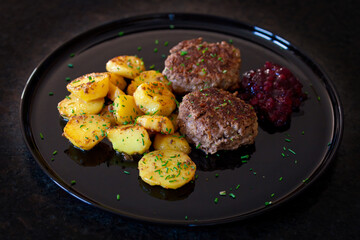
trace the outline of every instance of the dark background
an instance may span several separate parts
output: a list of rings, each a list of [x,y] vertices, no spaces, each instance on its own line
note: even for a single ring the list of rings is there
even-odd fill
[[[344,0],[340,1],[232,1],[228,0],[216,1],[205,0],[179,1],[142,1],[138,0],[126,1],[94,1],[64,0],[46,1],[0,1],[0,82],[0,216],[0,239],[152,239],[295,239],[360,239],[360,203],[359,104],[359,56],[360,6],[359,1]],[[209,14],[230,18],[261,27],[281,36],[289,41],[306,53],[323,68],[335,85],[343,105],[345,121],[343,140],[334,162],[321,178],[306,191],[283,206],[265,215],[245,221],[209,227],[185,228],[151,224],[123,218],[88,205],[76,199],[58,187],[40,168],[28,150],[21,134],[19,119],[19,106],[21,94],[27,79],[40,61],[64,42],[87,30],[105,23],[122,18],[156,12],[183,12]]]

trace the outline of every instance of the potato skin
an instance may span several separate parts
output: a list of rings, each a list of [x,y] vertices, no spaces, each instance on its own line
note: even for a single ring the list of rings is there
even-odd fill
[[[80,98],[85,101],[89,101],[98,99],[106,97],[109,90],[109,82],[110,74],[108,73],[90,73],[77,78],[71,82],[67,85],[67,90]]]
[[[150,185],[159,185],[164,188],[172,189],[176,189],[181,187],[187,183],[194,179],[195,174],[196,170],[196,165],[190,158],[187,154],[179,151],[169,150],[157,150],[144,155],[138,163],[139,174],[143,181],[144,181]]]
[[[145,128],[135,125],[125,125],[121,126],[116,126],[111,128],[107,130],[107,136],[116,151],[126,153],[130,155],[137,154],[142,154],[149,149],[151,145],[151,141],[147,132]]]
[[[176,107],[176,101],[175,97],[171,91],[166,87],[166,85],[160,82],[152,82],[150,83],[142,83],[135,91],[133,95],[135,100],[136,105],[140,108],[141,111],[147,114],[154,115],[168,116],[173,112]]]
[[[85,150],[89,150],[93,148],[97,144],[105,137],[106,130],[110,127],[110,122],[103,118],[97,115],[82,115],[80,116],[75,116],[70,118],[68,122],[64,128],[63,136],[64,136],[75,146],[81,149]]]
[[[104,98],[91,101],[85,101],[73,94],[71,94],[65,98],[61,101],[59,102],[57,107],[60,114],[63,118],[68,119],[73,116],[77,116],[87,114],[96,114],[100,112],[102,110],[104,102],[105,102]]]
[[[148,115],[144,115],[139,117],[136,119],[136,124],[142,126],[146,129],[151,133],[156,133],[170,134],[174,133],[174,128],[173,124],[167,117],[155,115],[153,116]]]
[[[184,136],[180,136],[179,132],[174,134],[167,135],[161,134],[156,134],[154,139],[153,146],[155,150],[174,150],[184,152],[185,154],[189,154],[191,152],[191,148],[189,144],[186,140]]]
[[[137,76],[143,71],[145,71],[145,67],[144,63],[140,58],[133,56],[118,56],[113,58],[106,63],[106,70],[109,72],[117,74],[126,78],[133,79]]]

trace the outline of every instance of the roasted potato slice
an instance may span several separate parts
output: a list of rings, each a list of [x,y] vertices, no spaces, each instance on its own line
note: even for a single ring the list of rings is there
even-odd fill
[[[138,164],[139,174],[143,181],[144,181],[150,185],[159,185],[164,188],[175,189],[179,188],[194,179],[196,168],[195,164],[188,155],[180,151],[168,150],[158,150],[149,153],[142,157]]]
[[[153,116],[148,115],[144,115],[139,117],[136,119],[136,124],[142,126],[146,129],[151,133],[158,132],[156,133],[170,134],[174,133],[174,127],[172,123],[167,117],[155,115]]]
[[[110,122],[111,126],[117,125],[116,124],[115,118],[113,112],[113,108],[112,104],[110,104],[104,107],[103,108],[99,114],[99,116],[100,116],[106,119]]]
[[[107,97],[113,101],[119,96],[122,95],[126,95],[122,90],[113,84],[114,83],[109,82],[109,90],[107,96]]]
[[[115,73],[113,73],[109,72],[110,76],[109,81],[110,79],[110,82],[116,86],[121,90],[124,91],[127,85],[127,83],[124,78],[124,77],[121,76]]]
[[[111,128],[107,130],[107,137],[111,142],[115,151],[122,152],[130,155],[137,154],[142,154],[149,149],[151,145],[151,141],[149,137],[148,133],[145,128],[137,125],[125,125],[121,126],[116,126]]]
[[[166,86],[166,85],[160,82],[153,82],[149,83],[144,83],[139,86],[136,90],[133,95],[135,100],[136,105],[140,108],[141,111],[147,114],[167,116],[171,114],[176,107],[176,100],[174,95]]]
[[[155,150],[174,150],[183,152],[187,154],[191,153],[191,148],[184,136],[180,136],[179,132],[174,134],[167,135],[161,134],[156,134],[154,141],[153,146]]]
[[[133,79],[137,76],[143,71],[145,71],[145,67],[144,63],[140,58],[133,56],[119,56],[113,58],[106,63],[106,69],[108,72],[115,73],[126,78]]]
[[[174,113],[171,113],[168,117],[171,121],[172,122],[174,127],[174,131],[177,131],[178,129],[177,119],[178,117],[178,113],[172,112]]]
[[[64,136],[75,146],[81,149],[86,150],[90,150],[104,138],[106,134],[106,129],[110,127],[110,122],[107,120],[97,115],[84,115],[80,116],[75,116],[70,118],[64,129],[63,137]]]
[[[117,124],[126,124],[131,123],[135,121],[136,117],[137,117],[143,114],[142,113],[139,109],[135,103],[134,98],[133,96],[125,95],[120,95],[114,100],[113,105],[113,111]]]
[[[80,98],[85,101],[89,101],[97,99],[103,98],[108,95],[107,94],[109,90],[109,82],[110,74],[108,73],[90,73],[77,78],[71,82],[67,85],[67,90]]]
[[[73,116],[75,116],[87,114],[95,114],[99,113],[102,109],[104,104],[104,98],[91,101],[85,101],[79,98],[73,94],[71,94],[68,96],[60,102],[58,104],[58,110],[60,114],[63,118],[68,119]]]
[[[157,82],[161,82],[164,83],[167,88],[171,91],[172,91],[171,82],[167,80],[165,76],[161,73],[157,71],[153,70],[148,70],[150,71],[145,71],[141,73],[140,74],[140,75],[135,78],[128,87],[127,90],[127,94],[132,95],[134,95],[133,94],[137,88],[139,86],[143,83]]]
[[[133,94],[137,88],[140,84],[139,84],[134,81],[130,81],[132,82],[128,85],[127,89],[126,93],[127,91],[127,94],[133,96]]]

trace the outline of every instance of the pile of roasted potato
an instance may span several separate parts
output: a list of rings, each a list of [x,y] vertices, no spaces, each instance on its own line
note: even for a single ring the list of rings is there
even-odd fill
[[[183,136],[176,132],[177,128],[176,121],[177,116],[175,112],[177,105],[176,98],[172,92],[171,83],[159,72],[152,70],[146,71],[144,63],[141,59],[135,56],[117,56],[106,63],[107,72],[86,74],[75,79],[66,86],[70,94],[57,104],[60,115],[68,121],[64,129],[63,135],[75,146],[83,150],[90,150],[106,137],[111,141],[114,150],[131,155],[136,154],[145,154],[139,162],[140,175],[144,181],[151,185],[159,185],[165,188],[178,188],[190,181],[194,178],[196,166],[187,155],[192,150]],[[151,146],[154,148],[154,152],[148,153]],[[190,168],[186,171],[180,172],[185,167]],[[166,176],[158,173],[167,172]],[[127,81],[131,81],[128,86]]]

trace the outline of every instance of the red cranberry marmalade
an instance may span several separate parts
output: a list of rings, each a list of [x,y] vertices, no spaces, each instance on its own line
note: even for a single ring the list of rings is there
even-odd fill
[[[246,72],[243,76],[242,83],[242,91],[241,98],[249,102],[254,107],[257,112],[259,119],[268,121],[277,127],[285,126],[290,120],[292,111],[297,110],[299,107],[302,101],[306,99],[306,95],[302,91],[302,85],[292,73],[286,68],[270,62],[266,62],[263,68]]]

